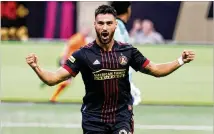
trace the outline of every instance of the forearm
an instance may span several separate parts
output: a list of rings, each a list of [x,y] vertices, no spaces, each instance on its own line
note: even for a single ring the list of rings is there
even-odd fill
[[[162,77],[166,76],[170,74],[176,70],[180,67],[181,67],[181,66],[178,61],[179,60],[176,60],[168,63],[158,64],[153,65],[156,66],[152,68],[154,69],[150,69],[150,70],[149,74],[154,76],[157,77]],[[148,66],[150,66],[149,64]]]
[[[159,77],[161,77],[166,76],[170,74],[176,70],[180,67],[181,67],[181,66],[178,61],[179,60],[175,60],[175,61],[168,63],[161,64],[157,64],[157,71],[156,75]]]
[[[42,81],[46,84],[50,86],[53,86],[59,83],[60,81],[57,77],[55,72],[51,72],[41,68],[38,66],[33,68],[32,68],[40,79]]]

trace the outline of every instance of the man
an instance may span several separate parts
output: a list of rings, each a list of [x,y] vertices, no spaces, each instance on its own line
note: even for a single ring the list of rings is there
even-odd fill
[[[131,15],[131,2],[127,1],[113,1],[115,2],[111,2],[111,6],[115,9],[117,13],[117,17],[116,22],[117,20],[118,25],[115,31],[114,38],[117,41],[124,43],[130,43],[130,40],[128,32],[125,26],[129,19]],[[132,81],[132,74],[134,70],[130,67],[129,72],[129,78],[131,86],[131,92],[133,99],[133,103],[134,105],[138,105],[141,101],[141,94],[140,90],[136,87]]]
[[[159,44],[164,43],[164,40],[161,34],[156,31],[155,31],[153,22],[151,20],[145,19],[147,20],[143,20],[142,23],[142,34],[140,39],[140,43],[143,44]]]
[[[82,28],[79,32],[75,34],[70,37],[65,45],[65,46],[62,53],[61,53],[59,61],[59,66],[60,66],[64,65],[66,61],[72,54],[74,52],[84,46],[87,45],[87,39],[89,32],[90,34],[90,29],[86,28]],[[51,95],[50,101],[52,102],[56,102],[58,97],[62,92],[65,89],[71,84],[71,78],[67,80],[62,82],[59,84],[58,84],[57,88],[52,96]],[[43,87],[45,83],[42,83],[41,87]]]
[[[55,85],[72,77],[75,77],[81,71],[83,81],[84,81],[86,93],[83,99],[83,104],[81,109],[82,115],[82,126],[84,134],[93,134],[97,133],[108,134],[128,134],[133,132],[133,126],[132,117],[133,113],[132,106],[132,97],[130,91],[130,85],[128,72],[131,65],[135,70],[157,77],[162,77],[168,75],[180,67],[185,63],[191,62],[194,58],[194,52],[190,51],[183,51],[182,56],[177,60],[171,62],[160,64],[155,64],[151,62],[136,49],[131,45],[123,44],[119,43],[113,39],[114,33],[117,26],[116,15],[116,11],[110,5],[101,5],[96,9],[94,26],[97,34],[96,40],[77,51],[72,54],[63,66],[58,69],[57,71],[53,72],[48,71],[42,68],[38,65],[38,59],[35,54],[31,54],[26,57],[26,61],[31,67],[42,81],[51,86]]]

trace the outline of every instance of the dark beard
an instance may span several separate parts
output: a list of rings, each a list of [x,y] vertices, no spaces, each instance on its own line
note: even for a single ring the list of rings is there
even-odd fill
[[[110,43],[111,42],[114,35],[114,31],[115,32],[114,30],[109,36],[109,40],[106,42],[103,41],[101,35],[102,34],[98,34],[100,33],[95,29],[98,39],[100,43],[105,45]]]

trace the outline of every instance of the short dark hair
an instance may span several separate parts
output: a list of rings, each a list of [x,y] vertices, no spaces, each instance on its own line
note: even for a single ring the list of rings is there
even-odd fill
[[[127,1],[112,1],[114,2],[110,2],[110,4],[116,11],[118,16],[119,15],[124,14],[128,12],[128,9],[131,4],[131,2]]]
[[[95,19],[97,15],[100,14],[112,14],[116,19],[117,14],[116,10],[112,7],[108,5],[102,5],[98,7],[95,11]]]

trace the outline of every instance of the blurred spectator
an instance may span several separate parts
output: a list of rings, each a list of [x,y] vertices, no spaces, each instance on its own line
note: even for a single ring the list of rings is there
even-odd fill
[[[130,39],[131,41],[129,42],[134,43],[140,43],[141,41],[141,39],[143,32],[141,28],[141,20],[139,19],[137,19],[133,22],[133,26],[131,30],[130,31]]]
[[[141,31],[141,20],[140,19],[136,19],[133,23],[133,27],[130,31],[130,36],[133,37]]]
[[[161,34],[155,31],[153,24],[153,22],[149,20],[143,20],[142,23],[142,28],[141,26],[143,33],[144,34],[142,34],[140,43],[144,44],[148,43],[149,44],[155,44],[164,43],[164,40]]]

